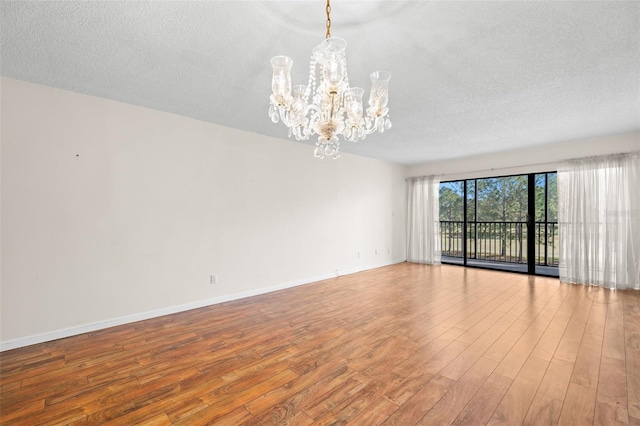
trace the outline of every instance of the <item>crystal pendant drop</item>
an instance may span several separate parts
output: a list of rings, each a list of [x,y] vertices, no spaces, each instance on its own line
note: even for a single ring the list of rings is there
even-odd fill
[[[276,108],[272,105],[271,105],[269,114],[271,119],[273,123],[278,123],[279,121],[279,115]]]

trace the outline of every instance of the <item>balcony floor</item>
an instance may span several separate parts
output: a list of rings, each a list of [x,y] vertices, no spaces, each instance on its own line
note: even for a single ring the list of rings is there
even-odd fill
[[[516,272],[527,273],[527,265],[523,264],[507,262],[500,262],[472,259],[467,259],[467,266],[478,267],[489,269]],[[535,271],[537,275],[541,275],[557,277],[559,276],[559,271],[558,267],[536,265],[536,269]],[[446,256],[442,255],[442,263],[461,265],[463,265],[463,258]]]

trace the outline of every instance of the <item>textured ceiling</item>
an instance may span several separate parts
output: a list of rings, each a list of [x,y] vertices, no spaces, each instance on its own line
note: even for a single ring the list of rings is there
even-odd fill
[[[343,151],[405,164],[433,161],[640,130],[640,1],[472,1],[332,1],[332,35],[346,39],[350,83],[369,88],[368,73],[381,68],[392,73],[389,104],[394,128],[383,134],[375,134],[356,144],[343,142]],[[306,84],[310,49],[324,39],[324,1],[318,0],[298,2],[286,1],[161,1],[1,1],[1,75],[152,108],[274,137],[287,138],[285,126],[272,124],[268,116],[272,56],[283,54],[294,58],[293,83]]]

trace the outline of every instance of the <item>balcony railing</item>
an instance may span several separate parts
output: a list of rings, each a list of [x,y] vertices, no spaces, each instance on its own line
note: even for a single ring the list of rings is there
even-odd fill
[[[467,242],[467,258],[472,259],[525,264],[527,263],[527,222],[467,222],[467,233],[463,232],[464,222],[460,221],[440,221],[442,255],[452,257],[463,258],[463,239],[466,234]],[[557,222],[536,222],[534,226],[535,232],[535,264],[542,266],[558,266],[558,229]]]

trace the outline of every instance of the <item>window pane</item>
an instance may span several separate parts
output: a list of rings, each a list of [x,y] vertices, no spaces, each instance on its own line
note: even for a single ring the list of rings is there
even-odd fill
[[[475,180],[467,180],[467,222],[475,222]]]
[[[452,182],[441,182],[439,190],[439,201],[440,221],[463,221],[463,193],[464,195],[463,181],[454,181]]]
[[[558,272],[557,267],[559,262],[558,253],[557,199],[557,173],[551,173],[535,174],[536,187],[535,192],[535,211],[536,213],[534,243],[535,241],[535,269],[536,273],[548,275],[557,275]]]
[[[547,173],[548,185],[547,195],[548,199],[548,210],[547,217],[549,222],[557,222],[557,205],[558,201],[557,188],[557,173]]]
[[[464,181],[455,181],[451,182],[441,182],[439,191],[441,244],[442,255],[454,259],[463,259],[463,241],[464,235],[463,222],[464,206],[463,202],[464,198]]]
[[[477,184],[478,208],[478,221],[497,222],[517,222],[526,220],[528,204],[528,183],[526,174],[520,176],[478,179]]]
[[[536,174],[535,177],[535,221],[540,222],[545,221],[545,174]]]

